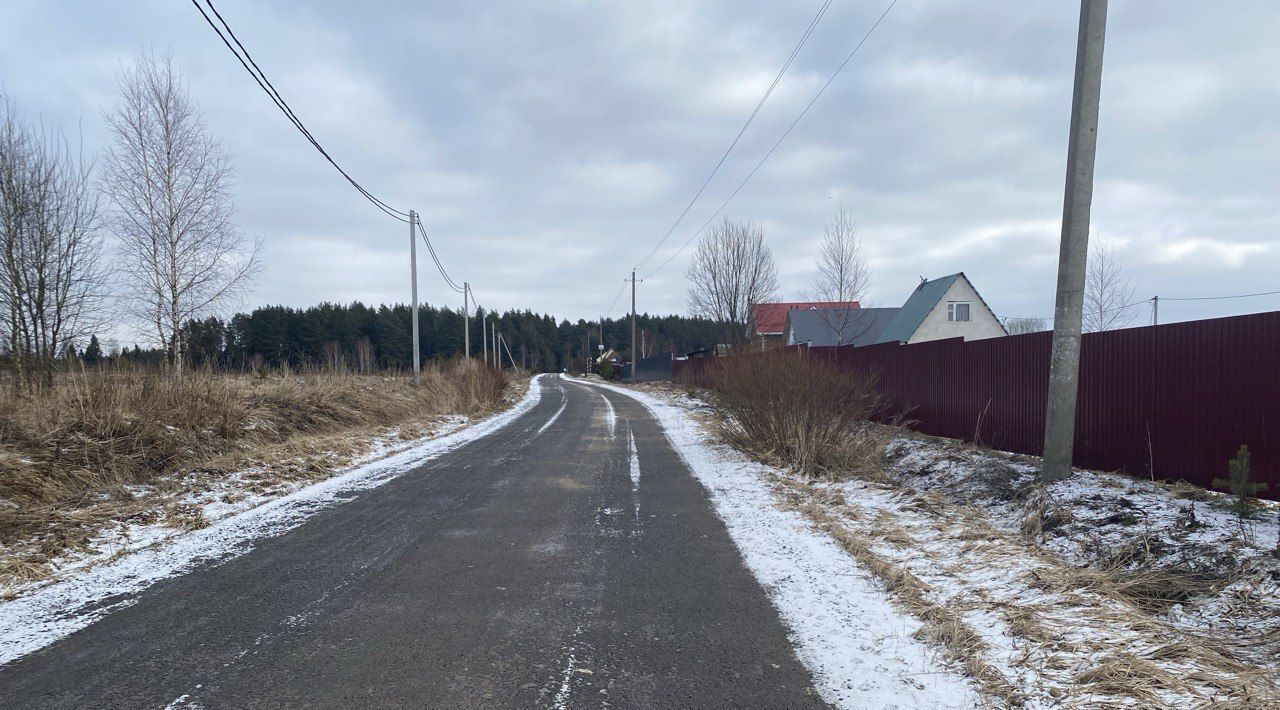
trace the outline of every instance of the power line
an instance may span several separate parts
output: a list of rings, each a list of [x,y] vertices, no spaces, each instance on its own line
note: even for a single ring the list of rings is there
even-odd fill
[[[830,6],[832,0],[826,0],[821,6],[787,59],[755,106],[753,110],[717,163],[688,203],[684,209],[659,241],[642,260],[635,265],[634,269],[639,269],[652,258],[669,238],[705,190],[763,107]]]
[[[1280,294],[1280,291],[1263,292],[1242,294],[1214,296],[1194,297],[1168,297],[1160,296],[1160,301],[1192,301],[1233,299],[1274,295]]]
[[[1108,310],[1109,311],[1120,311],[1144,304],[1149,304],[1157,298],[1161,301],[1198,301],[1221,300],[1280,295],[1280,290],[1273,291],[1213,296],[1179,297],[1153,296]],[[1041,320],[1053,320],[1054,316],[1000,316],[1001,320],[1014,319]]]
[[[785,140],[795,127],[848,64],[899,0],[893,0],[847,56],[784,132],[778,140],[716,210],[692,236],[660,265],[646,274],[643,278],[648,278],[662,269],[687,248],[711,223],[756,173]]]
[[[346,172],[329,154],[314,137],[275,88],[248,51],[210,0],[204,0],[210,11],[212,11],[225,30],[227,35],[217,26],[197,0],[192,0],[193,4],[205,20],[259,86],[290,121],[328,162],[359,192],[376,207],[390,216],[403,222],[409,222],[408,213],[391,206],[368,191]],[[233,48],[231,41],[236,44]]]
[[[415,214],[415,220],[422,238],[432,259],[446,284],[457,293],[462,293],[464,288],[457,285],[448,274],[437,254],[427,234],[427,231],[419,216]]]

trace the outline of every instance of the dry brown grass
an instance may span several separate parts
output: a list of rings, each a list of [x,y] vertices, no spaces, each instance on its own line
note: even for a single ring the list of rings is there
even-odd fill
[[[769,463],[780,465],[803,475],[830,479],[854,475],[881,476],[879,465],[886,441],[881,429],[867,424],[879,403],[873,378],[838,369],[834,365],[787,350],[775,350],[720,359],[708,371],[713,395],[724,416],[722,435],[728,443]]]
[[[47,558],[65,548],[83,545],[96,527],[119,515],[154,515],[128,505],[133,497],[125,487],[138,484],[181,485],[172,479],[174,472],[195,469],[210,476],[228,473],[256,457],[275,459],[284,474],[307,480],[329,474],[330,463],[316,444],[341,448],[343,439],[402,425],[420,431],[421,424],[448,414],[477,415],[493,410],[503,398],[506,375],[465,361],[424,369],[422,386],[415,388],[406,376],[359,376],[343,372],[282,373],[268,378],[194,372],[178,379],[142,369],[98,369],[66,374],[50,388],[33,394],[0,393],[0,546],[38,534],[40,554]],[[162,517],[165,523],[192,529],[207,524],[198,511],[175,508]]]
[[[1175,603],[1182,603],[1209,593],[1223,582],[1177,565],[1131,569],[1119,566],[1099,569],[1060,565],[1053,568],[1053,573],[1034,572],[1034,586],[1048,591],[1061,592],[1082,589],[1125,603],[1140,611],[1151,614],[1162,613]]]
[[[841,494],[789,480],[778,480],[789,503],[813,522],[816,528],[828,534],[858,562],[861,567],[880,580],[893,603],[922,622],[916,637],[942,649],[946,657],[974,679],[985,696],[992,701],[1008,707],[1021,706],[1025,701],[1023,695],[1000,671],[986,661],[987,644],[963,618],[963,612],[952,605],[933,601],[929,597],[930,588],[902,564],[897,564],[874,551],[870,540],[852,531],[841,522],[849,507]],[[898,530],[902,537],[909,537],[905,531]]]

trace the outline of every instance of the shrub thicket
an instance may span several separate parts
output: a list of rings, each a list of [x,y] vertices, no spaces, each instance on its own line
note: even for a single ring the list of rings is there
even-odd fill
[[[879,404],[873,377],[842,370],[830,363],[783,349],[720,359],[710,366],[707,374],[713,395],[725,415],[724,434],[728,442],[765,460],[788,467],[803,475],[830,478],[869,472],[883,451],[883,438],[867,424]]]

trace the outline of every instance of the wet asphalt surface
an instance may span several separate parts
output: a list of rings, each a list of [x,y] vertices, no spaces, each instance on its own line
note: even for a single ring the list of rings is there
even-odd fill
[[[810,689],[811,676],[795,656],[778,615],[742,560],[704,492],[643,407],[624,395],[546,376],[540,404],[497,432],[460,447],[344,504],[322,511],[287,533],[258,542],[248,554],[155,584],[132,605],[0,669],[0,708],[826,708]],[[639,463],[638,484],[632,472],[631,437]],[[617,413],[611,434],[605,397]]]

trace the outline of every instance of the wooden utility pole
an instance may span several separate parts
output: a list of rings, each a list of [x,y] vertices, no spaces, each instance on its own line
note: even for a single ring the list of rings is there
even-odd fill
[[[1082,0],[1072,106],[1052,348],[1046,408],[1044,456],[1039,478],[1046,482],[1064,479],[1071,474],[1077,397],[1083,299],[1086,276],[1088,243],[1097,136],[1107,5],[1107,0]]]

